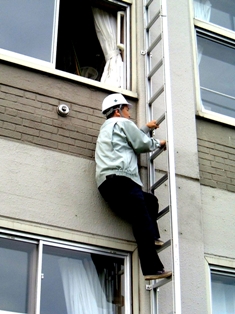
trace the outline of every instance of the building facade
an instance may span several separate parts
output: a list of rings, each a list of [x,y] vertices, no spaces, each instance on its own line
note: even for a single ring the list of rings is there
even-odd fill
[[[170,283],[159,290],[159,309],[157,313],[151,306],[151,296],[140,270],[137,250],[130,225],[115,215],[108,207],[100,196],[96,187],[94,154],[97,135],[104,118],[101,113],[101,105],[104,98],[111,93],[120,92],[133,104],[132,117],[139,127],[147,122],[146,99],[145,16],[143,0],[93,0],[80,5],[78,1],[48,0],[37,2],[17,0],[0,0],[1,9],[0,16],[0,152],[1,159],[0,210],[0,313],[58,314],[63,313],[141,314],[172,313],[173,305]],[[167,15],[173,124],[179,239],[179,250],[181,305],[182,313],[235,313],[235,246],[234,242],[235,164],[235,61],[235,6],[232,0],[167,0]],[[141,177],[148,188],[146,155],[140,159]],[[164,220],[159,222],[162,240],[168,240],[169,230],[168,223]],[[167,184],[155,193],[159,197],[160,207],[164,207],[167,191]],[[161,256],[168,271],[171,267],[171,254],[163,252]],[[165,171],[165,163],[160,161],[155,172]],[[161,126],[155,137],[165,137]]]

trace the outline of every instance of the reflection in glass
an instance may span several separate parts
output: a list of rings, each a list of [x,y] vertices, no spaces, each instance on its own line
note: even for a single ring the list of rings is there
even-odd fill
[[[195,17],[202,20],[221,26],[230,30],[231,30],[235,31],[235,1],[233,0],[194,0],[194,5]]]
[[[230,314],[235,313],[235,278],[234,274],[225,273],[221,272],[212,272],[211,275],[212,298],[212,313],[215,314]]]
[[[44,246],[43,259],[43,265],[42,270],[43,274],[41,296],[41,314],[48,314],[53,312],[59,314],[74,314],[78,313],[95,314],[115,314],[124,313],[124,259],[101,255],[75,251],[71,250]]]
[[[2,310],[20,313],[30,313],[31,309],[35,285],[36,272],[33,266],[33,261],[35,265],[36,244],[21,242],[14,240],[0,238],[0,286],[0,310]],[[35,284],[31,285],[32,281]]]
[[[54,10],[55,0],[42,0],[38,1],[34,0],[0,0],[0,48],[42,60],[52,62],[52,48],[53,38],[54,16]]]
[[[200,35],[198,37],[198,54],[200,79],[201,93],[201,98],[204,109],[235,118],[235,80],[234,82],[235,74],[235,51],[234,47],[218,43]]]

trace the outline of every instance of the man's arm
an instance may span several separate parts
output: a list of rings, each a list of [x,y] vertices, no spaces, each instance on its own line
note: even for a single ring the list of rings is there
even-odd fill
[[[154,120],[150,121],[144,126],[139,129],[144,132],[146,134],[147,134],[151,131],[156,129],[159,128],[159,124],[157,124],[157,120]],[[160,143],[161,147],[166,146],[166,140],[160,140]]]
[[[128,143],[137,154],[153,151],[160,147],[165,146],[166,142],[165,140],[160,140],[150,137],[136,126],[135,123],[129,120],[122,120],[122,123],[118,123],[118,124],[123,130],[126,135]]]

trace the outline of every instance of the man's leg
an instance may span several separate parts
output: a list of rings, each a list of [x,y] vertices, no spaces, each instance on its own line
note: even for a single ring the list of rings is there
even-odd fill
[[[119,176],[115,176],[108,179],[99,187],[101,194],[113,210],[122,217],[125,216],[132,225],[133,233],[137,243],[140,261],[143,275],[153,275],[164,268],[157,254],[154,242],[156,223],[154,225],[146,206],[143,192],[140,186],[128,178]]]
[[[143,192],[146,206],[149,214],[151,218],[154,228],[154,236],[155,240],[158,240],[160,238],[159,227],[158,229],[157,218],[159,209],[159,205],[157,197],[153,194],[151,193]]]
[[[131,201],[132,205],[130,206],[131,210],[131,220],[133,231],[138,247],[138,251],[143,275],[154,275],[159,271],[163,270],[164,267],[160,260],[158,255],[156,249],[154,242],[157,235],[156,230],[156,221],[153,220],[149,213],[148,209],[146,205],[144,194],[142,190],[138,185],[134,183],[131,189]]]

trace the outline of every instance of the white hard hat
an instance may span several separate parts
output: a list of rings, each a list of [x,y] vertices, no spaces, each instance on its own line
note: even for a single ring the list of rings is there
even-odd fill
[[[131,107],[132,105],[127,102],[127,101],[122,94],[118,93],[116,93],[108,96],[103,100],[102,107],[102,112],[103,114],[109,109],[113,107],[115,107],[119,105],[127,105]]]

